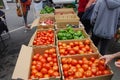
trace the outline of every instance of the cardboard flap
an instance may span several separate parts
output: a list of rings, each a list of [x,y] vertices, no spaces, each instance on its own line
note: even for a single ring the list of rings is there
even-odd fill
[[[29,69],[31,68],[29,68],[31,63],[31,59],[32,55],[31,56],[32,52],[32,47],[28,47],[24,45],[22,45],[19,55],[17,60],[16,65],[14,69],[13,76],[12,74],[12,79],[17,79],[28,80],[29,73]]]

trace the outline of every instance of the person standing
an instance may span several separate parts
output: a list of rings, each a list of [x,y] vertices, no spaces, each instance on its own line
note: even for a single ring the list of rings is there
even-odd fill
[[[35,15],[35,17],[39,17],[40,13],[40,10],[44,9],[43,8],[43,0],[38,0],[40,1],[37,0],[32,1],[34,2]],[[36,3],[36,1],[37,1],[37,2]]]
[[[21,9],[23,17],[25,24],[26,29],[30,29],[30,25],[29,27],[27,21],[28,11],[30,10],[31,0],[16,0],[16,3],[19,4],[17,5],[21,7]]]
[[[120,0],[97,0],[96,4],[93,11],[91,18],[91,24],[93,24],[94,25],[93,30],[92,36],[91,38],[96,46],[98,47],[99,45],[100,49],[100,53],[103,55],[105,55],[105,53],[107,53],[109,47],[109,43],[110,41],[114,36],[118,28],[119,25],[120,27]]]
[[[80,20],[84,26],[87,33],[89,33],[91,28],[90,29],[91,25],[90,27],[90,21],[88,21],[82,20],[82,17],[85,12],[92,4],[93,3],[97,0],[79,0],[78,11],[78,16],[80,19]]]

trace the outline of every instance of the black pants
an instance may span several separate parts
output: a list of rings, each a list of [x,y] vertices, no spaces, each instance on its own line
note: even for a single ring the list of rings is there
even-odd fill
[[[93,28],[94,27],[90,24],[90,20],[82,20],[82,15],[83,17],[84,12],[80,12],[79,11],[78,16],[80,19],[80,20],[84,26],[87,33],[89,34],[90,32]]]
[[[92,37],[91,38],[96,47],[98,47],[99,45],[100,50],[99,48],[101,55],[105,55],[108,51],[109,45],[109,43],[111,39],[107,39],[101,38],[93,34],[92,33]]]

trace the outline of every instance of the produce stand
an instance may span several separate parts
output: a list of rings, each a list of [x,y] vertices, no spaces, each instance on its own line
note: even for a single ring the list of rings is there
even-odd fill
[[[99,60],[100,55],[101,56],[97,48],[93,43],[89,36],[86,32],[83,25],[79,21],[79,19],[75,13],[76,12],[72,12],[72,14],[67,14],[67,16],[65,11],[65,14],[42,14],[40,18],[38,18],[33,22],[32,27],[37,27],[36,30],[36,31],[31,38],[29,43],[28,46],[23,45],[20,51],[18,58],[12,77],[12,79],[22,79],[26,80],[30,79],[49,80],[94,80],[111,80],[112,76],[113,76],[113,72],[109,66],[107,65],[105,68],[104,64],[105,64],[104,60]],[[40,26],[40,21],[44,21],[49,18],[53,20],[54,21],[54,25],[53,22],[46,26]],[[71,21],[73,21],[71,20],[78,22],[74,25],[80,26],[78,28],[70,27],[72,26],[64,27],[68,24],[69,24],[73,25]],[[51,42],[54,41],[53,44],[49,45],[50,41]],[[65,38],[58,39],[60,38],[57,37],[61,37],[61,36]],[[63,13],[64,13],[64,8],[63,10],[59,10],[61,11],[63,11]],[[92,69],[94,69],[97,71],[92,71]],[[59,24],[58,21],[62,23]],[[23,65],[22,67],[20,68],[21,65]],[[72,37],[70,36],[68,35],[72,35]],[[24,66],[23,63],[24,62],[25,65]],[[61,27],[60,28],[60,24],[61,24]],[[49,33],[54,32],[51,34]],[[56,10],[54,11],[58,11],[58,10]],[[40,42],[44,41],[43,42],[43,43]],[[50,26],[52,25],[53,27]],[[60,34],[63,33],[62,35]],[[83,71],[82,73],[80,72]],[[86,66],[87,64],[87,68]]]

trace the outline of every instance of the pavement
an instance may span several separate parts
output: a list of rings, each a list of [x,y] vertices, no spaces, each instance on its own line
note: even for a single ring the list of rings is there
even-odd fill
[[[5,45],[7,45],[6,50],[5,48],[4,52],[0,53],[0,80],[11,80],[11,76],[12,76],[15,65],[21,48],[21,45],[28,45],[29,42],[32,36],[36,29],[36,27],[35,27],[30,30],[26,32],[25,31],[24,22],[22,17],[18,17],[16,14],[16,4],[14,3],[8,3],[9,9],[7,10],[2,10],[5,12],[6,16],[6,20],[10,35],[10,37],[9,39],[7,34],[3,35],[4,41],[5,41]],[[115,59],[111,61],[109,65],[110,65],[111,68],[114,73],[114,74],[111,80],[120,80],[120,71],[119,69],[115,67],[114,62],[117,60]],[[119,51],[120,51],[120,43],[119,43],[112,41],[111,40],[110,49],[109,47],[109,52],[112,53]],[[30,24],[34,21],[35,17],[34,16],[34,6],[32,5],[30,10],[28,14],[28,24]],[[4,48],[3,47],[2,43],[0,41],[0,49]]]

